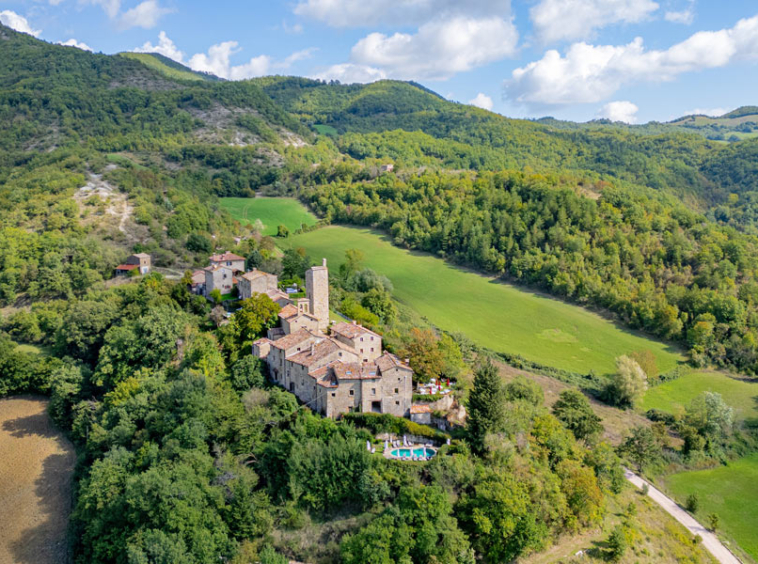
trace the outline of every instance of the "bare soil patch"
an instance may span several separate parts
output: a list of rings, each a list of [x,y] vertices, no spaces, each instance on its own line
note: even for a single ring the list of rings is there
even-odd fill
[[[0,400],[0,509],[0,564],[69,564],[70,558],[67,537],[67,528],[72,499],[71,482],[76,458],[73,446],[53,425],[47,413],[47,400],[38,397],[24,396]]]

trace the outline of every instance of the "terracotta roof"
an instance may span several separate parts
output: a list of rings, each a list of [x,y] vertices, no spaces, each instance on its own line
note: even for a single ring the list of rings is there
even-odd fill
[[[264,276],[274,276],[270,274],[256,269],[255,269],[242,275],[241,277],[251,281]]]
[[[284,292],[280,290],[276,289],[277,290],[268,290],[264,293],[272,299],[272,301],[276,301],[282,299],[289,299],[288,295]]]
[[[280,311],[278,315],[280,318],[285,319],[298,315],[298,310],[295,306],[291,304],[286,304]]]
[[[140,258],[151,258],[149,254],[143,253],[137,253],[133,255],[132,256]]]
[[[367,334],[380,337],[378,334],[356,323],[341,322],[331,327],[332,333],[338,334],[347,338],[353,339],[362,335]]]
[[[266,337],[263,337],[258,339],[251,344],[255,345],[266,344],[270,344],[274,342],[272,341]]]
[[[129,271],[139,268],[139,265],[127,264],[121,264],[116,267],[116,270]]]
[[[271,346],[284,350],[290,348],[315,337],[316,336],[309,331],[301,328],[300,330],[285,336],[273,342]]]
[[[203,284],[205,283],[205,274],[203,270],[197,270],[192,273],[191,280],[192,285]]]
[[[415,404],[411,406],[410,411],[411,414],[432,413],[432,410],[430,406],[423,404]]]
[[[335,364],[333,368],[335,375],[338,379],[345,379],[349,380],[358,379],[373,379],[380,378],[381,374],[377,366],[373,363],[342,363]]]
[[[224,254],[220,254],[212,255],[209,260],[212,262],[235,261],[244,261],[245,258],[229,252],[225,252]]]
[[[232,268],[225,265],[217,264],[213,265],[211,265],[204,268],[203,270],[209,272],[214,272],[222,269],[226,269],[231,271],[234,272]]]
[[[387,371],[393,368],[397,368],[413,372],[413,370],[406,364],[402,362],[395,356],[390,353],[385,351],[375,362],[382,372]]]
[[[305,350],[290,357],[287,360],[293,363],[305,366],[310,366],[330,355],[338,351],[339,348],[332,340],[326,339],[314,344],[312,348],[309,347]]]

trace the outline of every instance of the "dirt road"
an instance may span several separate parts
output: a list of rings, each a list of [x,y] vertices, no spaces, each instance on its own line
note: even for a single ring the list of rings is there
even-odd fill
[[[629,470],[625,469],[625,478],[638,488],[642,489],[644,484],[648,484],[648,496],[683,525],[694,535],[699,535],[703,540],[703,546],[722,564],[740,564],[740,560],[727,548],[721,543],[717,537],[698,522],[675,502],[653,486]]]
[[[0,564],[66,564],[70,562],[66,533],[71,506],[71,479],[75,462],[74,448],[58,430],[54,428],[46,412],[47,400],[26,396],[0,400]]]

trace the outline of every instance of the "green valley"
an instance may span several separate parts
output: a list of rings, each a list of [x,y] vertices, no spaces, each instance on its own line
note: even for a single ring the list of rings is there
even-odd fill
[[[598,314],[473,272],[458,268],[428,254],[408,251],[393,246],[385,235],[367,229],[340,227],[328,227],[283,240],[282,244],[294,247],[303,246],[313,258],[325,257],[335,266],[343,261],[345,250],[355,248],[365,252],[366,265],[388,276],[395,286],[395,295],[445,331],[462,333],[478,343],[495,351],[517,354],[542,364],[576,372],[605,374],[615,370],[614,359],[618,356],[641,350],[652,350],[656,356],[661,371],[672,370],[684,357],[671,346],[621,328]]]

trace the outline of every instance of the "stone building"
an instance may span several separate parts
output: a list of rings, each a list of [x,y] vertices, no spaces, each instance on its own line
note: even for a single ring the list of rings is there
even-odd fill
[[[116,268],[117,275],[123,275],[128,274],[134,270],[138,270],[139,274],[144,275],[148,274],[151,270],[151,255],[144,253],[138,253],[129,256],[124,264],[118,265]]]
[[[228,251],[222,254],[214,254],[209,257],[210,266],[223,266],[231,268],[234,272],[244,272],[245,268],[245,258]]]
[[[253,293],[261,293],[274,292],[278,291],[278,280],[277,276],[255,269],[242,275],[238,276],[239,299],[249,299]]]
[[[280,326],[269,331],[268,336],[253,343],[253,354],[267,362],[271,380],[295,394],[306,405],[328,417],[338,417],[342,414],[355,411],[393,414],[399,416],[409,416],[411,407],[413,370],[390,353],[382,351],[382,336],[355,323],[342,323],[329,326],[329,298],[328,271],[325,259],[323,263],[306,271],[306,298],[290,302],[279,312]]]
[[[222,295],[229,294],[237,283],[233,268],[217,264],[204,268],[205,276],[205,295],[208,296],[216,289],[220,291]]]
[[[328,270],[326,264],[326,259],[323,259],[321,266],[314,266],[306,271],[306,296],[309,303],[310,313],[319,319],[319,329],[324,330],[329,326],[329,293]]]

